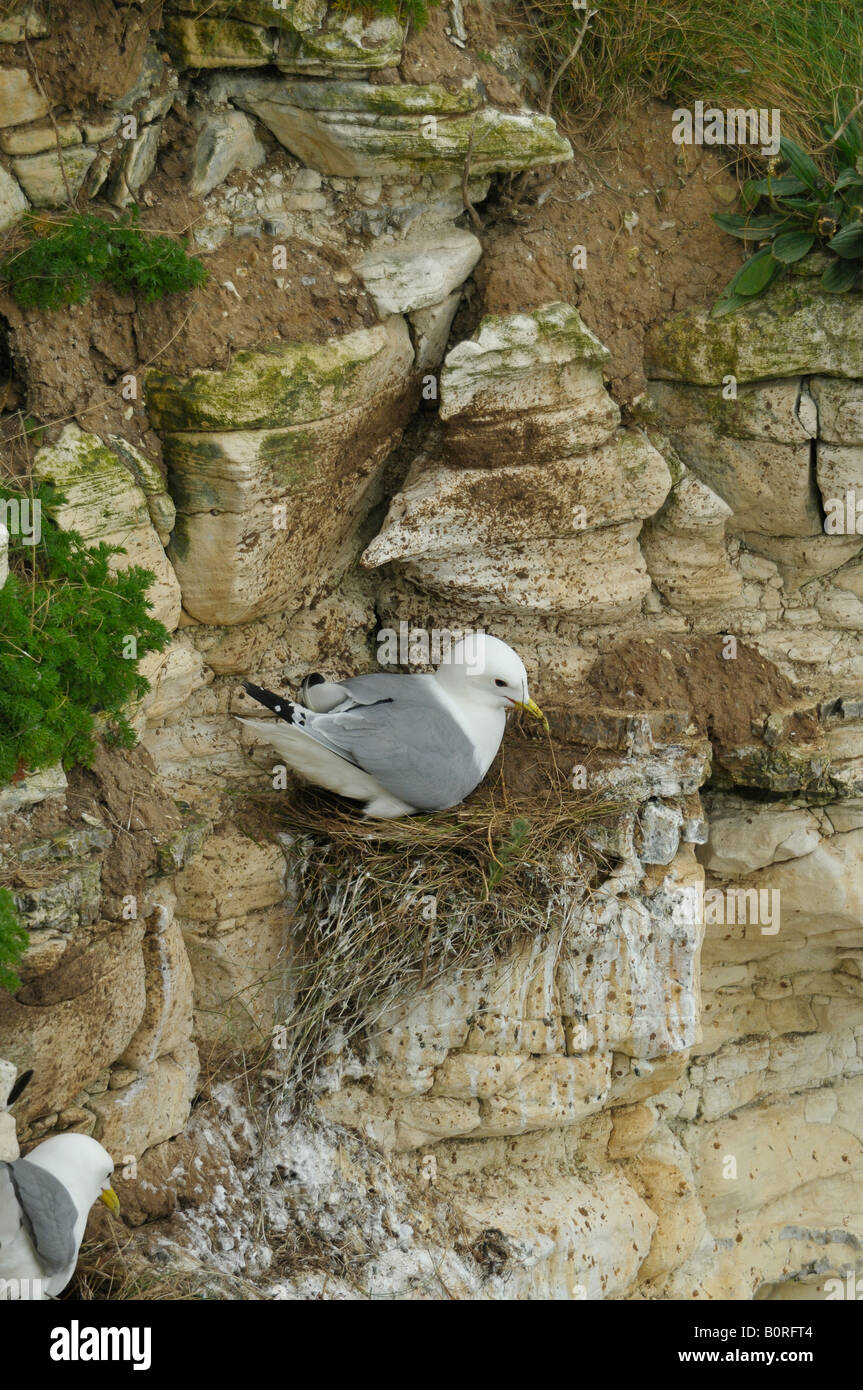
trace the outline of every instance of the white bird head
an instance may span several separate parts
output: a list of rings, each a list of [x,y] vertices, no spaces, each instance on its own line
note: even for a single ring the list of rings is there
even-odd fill
[[[449,694],[495,709],[521,708],[542,721],[547,731],[548,724],[544,714],[529,696],[527,674],[523,663],[517,653],[501,639],[485,633],[472,633],[463,637],[453,644],[448,655],[437,669],[435,678]]]
[[[98,1198],[114,1213],[119,1212],[119,1201],[110,1183],[115,1166],[111,1157],[101,1144],[90,1136],[79,1134],[59,1134],[48,1139],[26,1154],[26,1160],[50,1173],[67,1188],[81,1216],[85,1216]]]

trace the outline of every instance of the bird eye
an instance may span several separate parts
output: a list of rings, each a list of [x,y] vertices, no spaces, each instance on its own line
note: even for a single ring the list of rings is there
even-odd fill
[[[505,687],[507,683],[504,679],[495,679],[495,685],[499,687]]]

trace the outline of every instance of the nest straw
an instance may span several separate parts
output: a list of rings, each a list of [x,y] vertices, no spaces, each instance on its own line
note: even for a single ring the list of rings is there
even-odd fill
[[[321,1065],[365,1036],[391,1007],[447,975],[480,969],[510,954],[519,943],[559,925],[567,902],[590,896],[606,863],[598,846],[600,825],[621,811],[621,803],[597,791],[574,792],[551,757],[544,787],[514,800],[507,791],[504,775],[454,811],[391,821],[366,821],[329,795],[307,788],[273,810],[277,828],[290,834],[299,896],[292,933],[295,954],[289,966],[292,988],[285,1021],[286,1053],[281,1060],[299,1104],[312,1093]]]

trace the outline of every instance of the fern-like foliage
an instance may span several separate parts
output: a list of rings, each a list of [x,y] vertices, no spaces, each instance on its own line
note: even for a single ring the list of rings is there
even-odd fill
[[[71,215],[56,221],[30,214],[26,220],[25,233],[29,238],[27,244],[7,257],[0,265],[0,278],[6,281],[15,300],[22,307],[54,309],[86,301],[97,284],[109,284],[119,293],[136,293],[151,301],[172,293],[191,290],[207,281],[207,270],[201,260],[188,254],[183,243],[165,235],[147,233],[138,226],[138,208],[131,208],[122,220],[113,223],[89,213]]]
[[[16,967],[20,962],[29,943],[28,933],[19,921],[12,892],[7,888],[0,886],[0,989],[13,992],[20,987],[20,980],[16,972]]]
[[[97,714],[109,738],[125,747],[136,741],[126,713],[128,702],[144,695],[150,687],[136,664],[144,654],[164,649],[169,636],[164,626],[150,617],[147,591],[155,576],[137,565],[112,574],[109,561],[123,550],[101,543],[91,547],[75,532],[61,530],[49,513],[63,499],[45,484],[35,494],[42,507],[41,539],[34,547],[15,535],[10,537],[10,575],[0,593],[0,785],[61,760],[66,767],[91,760]],[[0,487],[0,501],[18,495]]]

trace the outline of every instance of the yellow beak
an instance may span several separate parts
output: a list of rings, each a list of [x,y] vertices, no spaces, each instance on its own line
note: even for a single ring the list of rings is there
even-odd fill
[[[117,1195],[113,1189],[109,1186],[100,1193],[99,1199],[114,1215],[120,1215],[120,1203]]]
[[[541,722],[546,733],[550,732],[548,721],[543,712],[533,700],[531,698],[526,702],[514,701],[515,705],[539,720]]]

